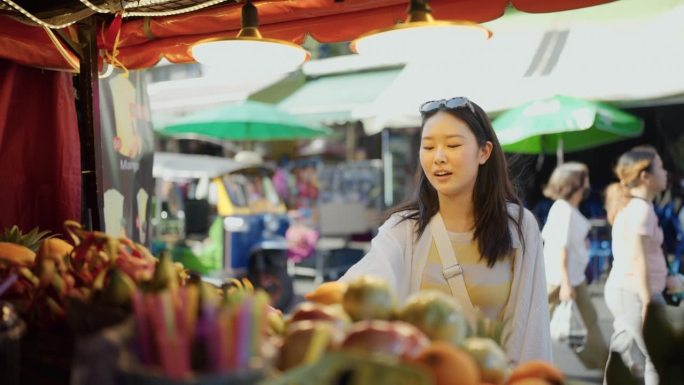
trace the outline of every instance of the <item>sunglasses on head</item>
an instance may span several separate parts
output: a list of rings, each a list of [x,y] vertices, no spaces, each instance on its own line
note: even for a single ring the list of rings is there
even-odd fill
[[[465,97],[455,97],[450,99],[444,99],[426,102],[422,104],[419,110],[422,115],[430,114],[438,110],[444,109],[449,110],[456,110],[462,108],[468,108],[475,115],[475,110],[470,100]]]

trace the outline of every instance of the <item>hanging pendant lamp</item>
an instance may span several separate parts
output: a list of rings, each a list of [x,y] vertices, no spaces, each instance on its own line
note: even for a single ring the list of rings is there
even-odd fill
[[[369,32],[352,41],[350,45],[352,51],[367,56],[380,56],[397,60],[408,61],[421,57],[438,55],[444,51],[464,49],[469,49],[477,44],[485,41],[492,36],[492,32],[486,28],[475,22],[462,20],[446,21],[435,20],[427,0],[410,0],[406,22],[390,27]]]
[[[259,24],[258,12],[251,0],[247,0],[242,8],[242,27],[238,34],[235,38],[217,38],[200,41],[192,47],[192,54],[196,61],[203,64],[221,67],[223,71],[233,74],[247,74],[257,76],[285,73],[293,71],[310,58],[310,53],[298,45],[288,41],[276,39],[263,38],[258,28]]]

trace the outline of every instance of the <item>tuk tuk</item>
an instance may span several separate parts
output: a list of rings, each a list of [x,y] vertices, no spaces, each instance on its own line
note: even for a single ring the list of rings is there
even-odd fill
[[[293,282],[287,271],[287,246],[284,236],[289,224],[285,206],[278,195],[272,181],[273,170],[264,164],[238,161],[231,159],[210,156],[172,153],[155,153],[153,171],[157,188],[154,220],[156,248],[170,248],[174,259],[183,263],[185,267],[198,272],[206,277],[224,280],[229,277],[248,278],[255,286],[265,289],[271,296],[273,306],[283,309],[289,305],[293,297]]]

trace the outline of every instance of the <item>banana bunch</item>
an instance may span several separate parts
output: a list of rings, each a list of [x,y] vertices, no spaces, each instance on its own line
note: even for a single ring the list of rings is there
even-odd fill
[[[247,297],[255,295],[255,287],[247,278],[238,279],[234,278],[230,278],[221,288],[222,300],[222,305],[230,307],[240,303]],[[283,335],[285,331],[286,325],[281,311],[268,305],[266,311],[266,333],[270,336],[276,336]],[[267,294],[259,289],[256,295],[262,296]]]

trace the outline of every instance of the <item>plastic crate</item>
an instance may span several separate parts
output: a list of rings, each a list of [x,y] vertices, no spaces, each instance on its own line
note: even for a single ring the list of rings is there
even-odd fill
[[[358,356],[340,352],[327,355],[317,362],[311,365],[299,367],[286,372],[280,377],[264,381],[259,385],[432,385],[431,380],[423,371],[414,366],[403,364],[397,365],[396,361],[375,356]]]

